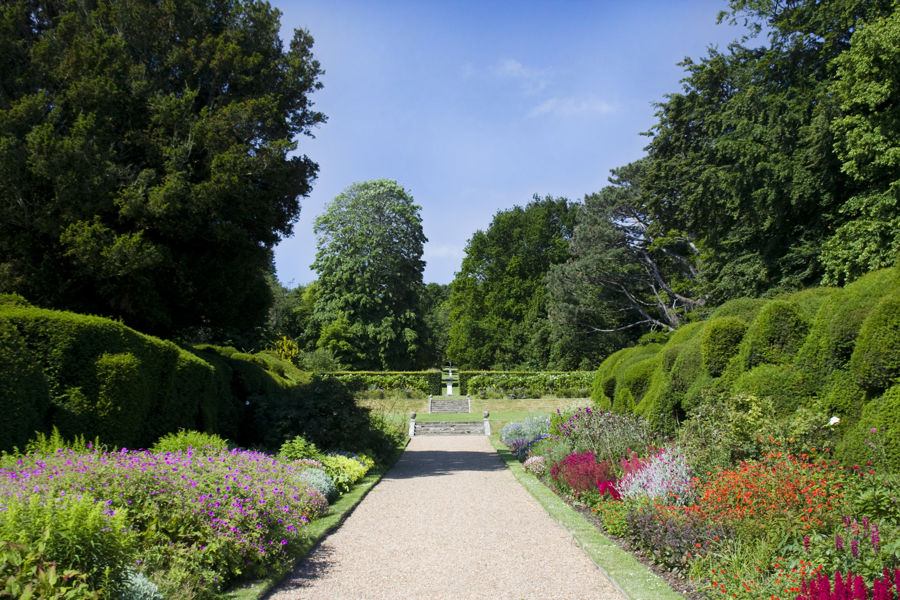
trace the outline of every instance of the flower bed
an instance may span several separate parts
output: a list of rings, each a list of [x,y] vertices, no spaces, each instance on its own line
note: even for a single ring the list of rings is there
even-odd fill
[[[652,432],[641,418],[588,408],[554,416],[548,435],[517,455],[527,469],[568,501],[590,507],[607,533],[626,540],[631,550],[668,573],[692,584],[696,595],[711,598],[806,600],[858,599],[865,600],[900,600],[900,479],[876,459],[880,453],[873,433],[871,447],[874,459],[863,465],[843,465],[832,459],[828,450],[810,448],[803,453],[795,439],[757,435],[753,443],[732,454],[744,457],[704,470],[718,454],[705,449],[716,441],[691,437],[708,430],[701,427],[681,427],[675,440]]]

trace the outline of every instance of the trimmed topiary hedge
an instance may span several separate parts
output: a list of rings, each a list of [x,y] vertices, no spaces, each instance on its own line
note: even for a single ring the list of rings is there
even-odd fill
[[[491,396],[508,396],[516,398],[539,398],[547,396],[566,397],[587,397],[591,392],[594,376],[593,371],[551,372],[490,371],[460,371],[460,394]]]
[[[355,372],[338,372],[330,374],[345,385],[351,392],[378,391],[394,392],[399,391],[416,391],[426,394],[438,395],[441,393],[442,373],[438,369],[428,371],[415,371],[405,372],[401,371],[367,372],[363,371]]]
[[[338,448],[384,455],[393,449],[396,440],[373,427],[367,410],[357,406],[347,387],[334,377],[315,377],[268,353],[244,354],[233,349],[207,346],[190,349],[137,332],[117,322],[103,318],[25,306],[20,302],[0,303],[0,414],[0,450],[21,446],[37,431],[48,433],[54,425],[68,440],[80,435],[111,445],[130,448],[148,447],[163,435],[185,429],[216,433],[247,447],[253,445],[276,449],[286,440],[300,434],[324,448]]]
[[[748,327],[747,322],[737,317],[718,317],[708,321],[702,334],[701,343],[701,360],[703,368],[713,377],[718,377],[723,373],[729,362],[735,355]]]
[[[876,307],[871,311],[862,324],[850,361],[850,369],[857,383],[867,390],[879,392],[900,381],[900,298],[890,296],[882,299]]]
[[[900,437],[900,325],[900,268],[872,272],[843,289],[826,288],[812,289],[771,299],[742,299],[731,301],[712,311],[708,320],[691,323],[672,333],[665,344],[640,345],[619,350],[604,360],[595,373],[591,398],[599,408],[633,412],[646,418],[655,429],[671,433],[683,419],[690,419],[698,406],[707,410],[743,397],[771,401],[775,419],[794,420],[798,410],[827,422],[832,416],[841,419],[828,428],[839,442],[837,456],[846,461],[863,463],[874,450],[865,440],[876,429],[890,467],[900,474],[900,444],[890,445]]]

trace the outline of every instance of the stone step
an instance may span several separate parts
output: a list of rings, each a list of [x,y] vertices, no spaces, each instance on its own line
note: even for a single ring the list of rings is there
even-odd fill
[[[484,435],[484,426],[483,422],[415,422],[415,435]]]
[[[469,413],[469,402],[464,398],[460,399],[432,399],[430,403],[430,413]]]

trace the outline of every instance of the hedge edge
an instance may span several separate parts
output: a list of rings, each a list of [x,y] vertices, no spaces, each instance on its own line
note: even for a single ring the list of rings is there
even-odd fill
[[[500,457],[520,484],[542,505],[549,515],[571,534],[576,543],[624,596],[630,600],[683,600],[684,596],[672,590],[664,580],[650,571],[630,554],[623,550],[603,534],[592,524],[555,494],[533,475],[526,473],[518,461],[496,435],[491,435],[490,440]]]

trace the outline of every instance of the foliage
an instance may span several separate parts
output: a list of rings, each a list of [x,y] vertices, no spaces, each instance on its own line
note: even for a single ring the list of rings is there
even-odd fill
[[[550,475],[557,488],[562,491],[574,493],[576,496],[590,492],[596,492],[598,488],[598,482],[610,480],[610,464],[604,461],[598,463],[593,452],[589,451],[584,453],[573,453],[568,455],[561,461],[553,465],[550,469]]]
[[[231,436],[239,431],[240,403],[220,381],[213,366],[172,343],[141,334],[111,320],[65,312],[5,305],[0,308],[0,336],[9,331],[11,345],[2,351],[10,360],[0,360],[0,388],[8,383],[20,383],[0,399],[4,412],[13,416],[12,422],[18,427],[29,426],[25,434],[35,431],[48,432],[54,424],[65,438],[82,435],[89,439],[97,437],[104,443],[127,447],[147,446],[164,434],[183,428],[201,427]],[[21,445],[22,431],[1,440],[8,450],[17,439]]]
[[[420,300],[424,290],[422,279],[424,264],[421,257],[426,239],[422,229],[420,210],[407,191],[394,181],[382,179],[351,185],[333,200],[316,220],[314,230],[317,236],[317,252],[312,268],[318,273],[317,290],[313,317],[321,332],[316,347],[328,349],[342,363],[354,369],[408,369],[420,366],[426,358],[424,322],[420,310]]]
[[[621,458],[627,456],[633,451],[642,453],[648,450],[653,441],[646,421],[633,415],[621,414],[588,408],[579,408],[575,412],[564,414],[552,433],[563,439],[570,447],[579,452],[592,452],[596,457],[598,462],[605,462],[615,466]]]
[[[447,357],[462,369],[544,369],[556,357],[551,357],[550,327],[547,317],[547,290],[544,280],[551,266],[569,259],[569,243],[575,223],[576,205],[563,198],[535,198],[523,208],[519,206],[496,213],[487,230],[475,232],[467,243],[461,267],[451,284],[449,303],[449,337],[447,345]]]
[[[54,0],[5,4],[0,19],[4,67],[0,73],[0,169],[5,175],[0,186],[0,290],[19,292],[43,305],[114,316],[148,333],[167,335],[202,327],[207,331],[251,327],[260,323],[271,300],[265,278],[274,244],[289,234],[300,209],[298,199],[308,194],[318,166],[298,151],[297,138],[325,120],[308,98],[319,86],[320,65],[311,55],[313,40],[305,30],[294,30],[286,49],[280,37],[279,11],[256,1],[209,3],[80,2]]]
[[[608,352],[613,347],[605,344],[622,344],[649,330],[671,330],[683,322],[687,313],[703,305],[706,299],[697,292],[697,247],[688,238],[658,226],[643,194],[643,183],[648,163],[645,158],[612,171],[611,184],[597,193],[586,196],[572,240],[572,260],[553,265],[548,278],[550,316],[554,334],[574,337]]]
[[[850,361],[850,369],[859,385],[868,390],[876,392],[886,389],[900,378],[900,299],[888,296],[879,302],[863,321]]]
[[[28,600],[35,597],[50,600],[100,600],[100,592],[91,589],[87,581],[87,574],[81,573],[74,569],[58,569],[56,563],[48,561],[44,557],[51,534],[50,529],[46,529],[38,541],[27,546],[6,541],[0,542],[0,580],[5,585],[0,591],[0,597],[7,597]]]
[[[320,459],[323,465],[324,470],[329,474],[338,490],[342,494],[347,493],[352,487],[365,476],[371,467],[371,463],[367,463],[345,455],[329,453]]]
[[[503,397],[518,398],[564,397],[579,398],[588,396],[593,379],[593,371],[557,372],[506,372],[502,371],[486,372],[472,372],[460,371],[460,380],[465,376],[466,384],[463,393],[489,398]]]
[[[121,596],[123,600],[164,600],[163,596],[160,594],[158,586],[150,580],[142,573],[138,571],[129,571],[124,583]]]
[[[722,524],[689,514],[680,514],[652,504],[628,506],[624,525],[626,538],[654,563],[684,576],[691,562],[718,547],[720,541],[731,535],[730,530]]]
[[[66,494],[52,490],[50,494],[40,494],[34,487],[40,487],[29,480],[28,491],[17,496],[9,495],[8,483],[0,500],[5,509],[0,514],[0,537],[7,543],[17,545],[28,550],[39,549],[38,561],[56,563],[57,568],[72,569],[85,575],[85,581],[91,590],[104,590],[104,597],[113,597],[123,586],[127,568],[131,562],[134,540],[128,529],[124,511],[110,510],[89,496],[74,493]],[[19,581],[20,586],[28,581]]]
[[[316,468],[308,468],[303,471],[301,475],[302,480],[317,489],[329,503],[333,503],[338,497],[340,493],[333,479],[326,471]]]
[[[533,456],[524,461],[523,466],[524,470],[539,477],[543,475],[547,472],[547,466],[546,459],[542,456]]]
[[[64,450],[51,456],[23,457],[0,471],[0,503],[10,507],[0,518],[11,530],[2,537],[14,541],[20,536],[40,537],[45,524],[65,539],[59,547],[80,558],[68,564],[88,574],[96,566],[101,574],[109,563],[111,576],[121,577],[134,556],[123,553],[120,567],[115,567],[121,542],[104,538],[103,544],[84,541],[86,535],[126,536],[140,558],[142,571],[158,584],[164,597],[184,597],[190,594],[210,599],[227,584],[285,567],[305,536],[305,523],[324,514],[327,504],[323,495],[302,480],[302,471],[310,467],[258,453],[234,450],[206,456],[185,452],[160,454],[123,450],[111,453],[95,452],[86,455]],[[25,525],[18,517],[24,510],[33,515]],[[96,560],[101,562],[86,566],[78,561]],[[67,510],[50,513],[67,502]],[[86,489],[92,490],[93,499],[83,495]]]
[[[61,450],[71,450],[77,452],[88,452],[95,448],[99,449],[100,445],[98,437],[91,442],[85,440],[83,435],[77,436],[70,441],[64,439],[56,426],[53,426],[49,436],[41,432],[35,432],[34,436],[25,446],[24,454],[35,455],[44,455],[46,456],[54,454]]]
[[[808,323],[796,304],[780,300],[772,300],[763,307],[749,327],[743,339],[738,356],[741,366],[748,370],[760,364],[784,364],[789,362],[800,348],[808,331]]]
[[[356,371],[352,372],[338,372],[330,374],[354,393],[387,392],[401,391],[407,393],[418,392],[424,396],[428,394],[439,395],[441,391],[441,380],[442,374],[438,369],[428,371],[394,372],[379,371],[375,372]]]
[[[654,500],[668,504],[683,505],[693,502],[693,486],[690,468],[684,454],[677,448],[669,446],[650,455],[643,465],[639,468],[630,472],[626,470],[616,484],[616,490],[623,499],[635,500],[639,499]]]
[[[702,363],[707,372],[714,377],[720,376],[724,371],[728,363],[735,354],[748,326],[746,322],[736,317],[719,317],[709,321],[704,329],[701,344]]]
[[[301,436],[298,435],[291,439],[284,442],[279,449],[278,455],[284,459],[293,461],[307,459],[320,461],[323,455],[319,450],[314,443],[309,442]]]
[[[215,455],[228,450],[228,441],[215,434],[181,429],[177,432],[166,434],[159,439],[151,448],[151,452],[161,454],[171,452],[180,452],[191,451],[197,455]]]
[[[900,142],[894,126],[898,118],[897,101],[900,95],[900,17],[895,12],[879,19],[872,19],[855,30],[847,50],[834,60],[838,71],[830,89],[842,109],[832,124],[835,134],[835,148],[843,170],[859,187],[854,195],[847,199],[841,208],[842,222],[824,246],[823,256],[826,272],[826,282],[839,283],[851,281],[865,272],[893,265],[900,250],[900,217],[898,213],[898,180],[896,156]]]

